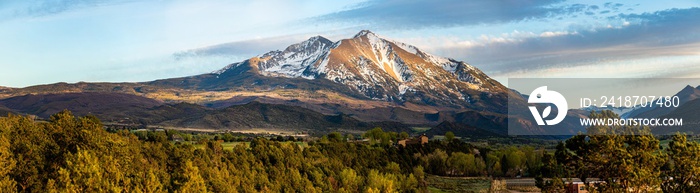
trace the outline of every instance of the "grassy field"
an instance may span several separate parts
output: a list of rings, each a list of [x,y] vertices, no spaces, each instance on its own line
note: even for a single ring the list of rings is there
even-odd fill
[[[488,192],[491,186],[491,180],[486,178],[470,177],[446,177],[430,175],[426,179],[429,185],[428,191],[433,192]]]
[[[434,135],[433,138],[430,139],[439,140],[444,140],[445,138],[445,136],[443,135]],[[456,137],[458,136],[454,137],[456,139],[462,139],[462,137]]]
[[[411,130],[415,133],[422,133],[431,129],[430,127],[412,127]]]
[[[239,145],[243,145],[247,148],[249,147],[250,143],[251,142],[225,142],[220,144],[222,145],[224,150],[232,150],[235,146]],[[283,144],[294,143],[300,146],[302,149],[308,146],[309,145],[305,142],[280,142]],[[197,148],[204,148],[204,145],[202,144],[195,144],[194,146]]]

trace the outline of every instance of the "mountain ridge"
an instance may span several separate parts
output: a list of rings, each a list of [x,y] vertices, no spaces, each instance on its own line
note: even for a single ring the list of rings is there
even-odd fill
[[[298,88],[309,90],[332,90],[355,98],[387,101],[399,103],[409,102],[417,104],[436,106],[449,106],[456,109],[462,108],[481,109],[503,113],[509,90],[476,68],[464,62],[432,55],[422,51],[414,46],[382,38],[370,31],[363,30],[351,38],[333,42],[321,36],[315,36],[296,44],[292,44],[283,50],[276,50],[239,62],[234,63],[211,73],[188,77],[158,80],[145,83],[150,85],[171,86],[180,88],[204,90],[216,90]]]
[[[660,108],[656,105],[656,101],[650,102],[651,107],[639,108],[627,113],[626,115],[627,117],[644,118],[655,118],[663,116],[668,114],[677,109],[677,107],[668,107]],[[679,107],[687,103],[696,99],[700,98],[700,86],[694,87],[687,85],[682,89],[672,96],[679,96]]]
[[[222,109],[258,102],[299,107],[328,115],[341,115],[361,119],[366,122],[398,121],[414,125],[433,126],[446,121],[461,122],[457,124],[444,124],[445,128],[465,125],[486,129],[493,133],[504,134],[506,127],[508,97],[517,96],[518,104],[525,104],[518,94],[507,88],[478,69],[465,62],[432,55],[412,45],[386,39],[364,29],[351,38],[343,39],[333,42],[322,36],[315,36],[280,50],[275,50],[241,61],[229,64],[219,70],[204,74],[136,83],[88,83],[40,85],[26,88],[0,90],[0,99],[25,94],[37,94],[95,92],[112,92],[130,94],[155,99],[170,104],[185,102],[198,104],[204,107],[210,105]],[[222,113],[207,109],[206,113]],[[205,125],[219,125],[209,122]]]

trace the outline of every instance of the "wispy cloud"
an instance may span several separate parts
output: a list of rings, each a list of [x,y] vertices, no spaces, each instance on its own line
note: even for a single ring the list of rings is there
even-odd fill
[[[262,38],[256,38],[239,41],[225,43],[193,49],[177,52],[172,55],[175,60],[179,60],[191,58],[214,56],[215,57],[221,56],[245,59],[272,51],[277,50],[282,50],[289,46],[303,41],[315,36],[320,35],[332,41],[349,38],[351,34],[346,31],[348,29],[343,29],[339,30],[329,30],[322,33],[302,33]]]
[[[497,36],[483,36],[474,40],[434,39],[422,43],[426,45],[441,45],[429,48],[436,53],[468,61],[484,70],[496,73],[505,73],[526,70],[539,70],[556,67],[582,65],[593,63],[612,58],[644,58],[681,55],[697,55],[700,48],[700,25],[700,8],[674,9],[642,14],[621,14],[608,19],[623,21],[616,24],[591,30],[571,31],[549,31],[540,33],[524,32],[518,31]]]
[[[658,44],[665,45],[682,44],[700,41],[700,34],[696,32],[700,29],[700,8],[696,7],[695,8],[685,9],[672,9],[650,13],[636,14],[621,14],[617,17],[628,20],[639,20],[642,24],[635,30],[639,31],[627,31],[627,33],[632,33],[636,38],[645,39],[645,44]]]
[[[459,0],[444,0],[440,1],[426,0],[403,1],[397,0],[373,0],[359,5],[355,8],[314,18],[314,21],[360,23],[365,23],[376,28],[383,28],[400,29],[422,27],[448,27],[460,25],[472,25],[486,23],[496,23],[518,21],[529,19],[547,17],[551,15],[582,11],[587,7],[580,4],[571,6],[555,5],[563,1],[559,0],[525,1],[495,0],[463,1]]]
[[[35,0],[31,1],[27,1],[11,3],[7,3],[12,5],[14,7],[10,10],[11,16],[20,17],[28,16],[30,17],[34,17],[50,15],[74,10],[79,9],[89,8],[97,6],[113,5],[127,3],[131,2],[135,2],[137,0]]]
[[[188,58],[194,57],[217,56],[236,56],[242,58],[248,58],[274,50],[282,49],[288,45],[299,42],[308,37],[288,36],[284,36],[280,37],[263,38],[240,41],[226,43],[178,52],[173,54],[173,57],[178,60]]]

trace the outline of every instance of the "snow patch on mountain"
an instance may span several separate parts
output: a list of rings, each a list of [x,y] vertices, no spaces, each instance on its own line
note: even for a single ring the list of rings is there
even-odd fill
[[[418,48],[415,47],[411,45],[400,42],[393,41],[394,44],[398,46],[402,49],[412,54],[418,54],[419,51]]]
[[[281,76],[290,78],[301,77],[307,68],[321,59],[328,53],[332,44],[330,40],[320,36],[315,36],[303,42],[289,46],[283,51],[274,51],[263,55],[258,65],[262,74],[269,76]],[[307,76],[304,78],[312,78],[313,76]]]
[[[411,91],[409,92],[413,92],[416,90],[414,89],[413,88],[409,86],[404,84],[400,84],[399,87],[399,91],[400,95],[404,95],[406,92]]]
[[[363,30],[355,36],[355,39],[362,41],[364,40],[360,37],[365,37],[368,41],[374,55],[374,63],[381,69],[393,77],[399,82],[406,82],[412,80],[413,74],[405,63],[398,55],[395,51],[393,45],[392,47],[392,42],[386,40],[369,31]]]

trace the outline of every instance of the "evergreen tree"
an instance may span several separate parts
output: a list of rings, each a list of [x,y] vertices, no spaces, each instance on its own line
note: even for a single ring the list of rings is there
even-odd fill
[[[697,142],[691,141],[687,141],[686,135],[678,133],[672,137],[672,140],[669,145],[668,152],[670,158],[669,161],[672,165],[671,169],[665,173],[662,179],[666,180],[662,184],[662,189],[666,192],[700,192],[700,161],[697,160],[700,158],[700,146]]]
[[[5,136],[6,133],[3,131],[0,135],[0,192],[16,192],[17,188],[16,183],[9,175],[14,168],[15,168],[16,162],[10,150],[10,142]]]
[[[184,180],[180,182],[175,182],[181,185],[179,187],[175,192],[181,192],[185,193],[196,192],[207,192],[206,184],[204,180],[200,174],[199,168],[190,161],[184,163],[184,167],[182,171],[184,175]]]
[[[577,176],[584,180],[588,177],[596,177],[606,182],[594,185],[600,191],[609,192],[628,191],[643,192],[655,190],[660,187],[660,169],[666,158],[664,153],[660,151],[659,140],[650,134],[649,129],[645,127],[619,126],[593,126],[588,128],[588,135],[578,135],[566,141],[566,148],[575,153],[566,165],[572,166]],[[609,111],[603,111],[599,113],[593,112],[588,116],[592,119],[604,119],[608,118],[619,119],[619,116]],[[558,152],[562,156],[567,157],[566,152]]]

